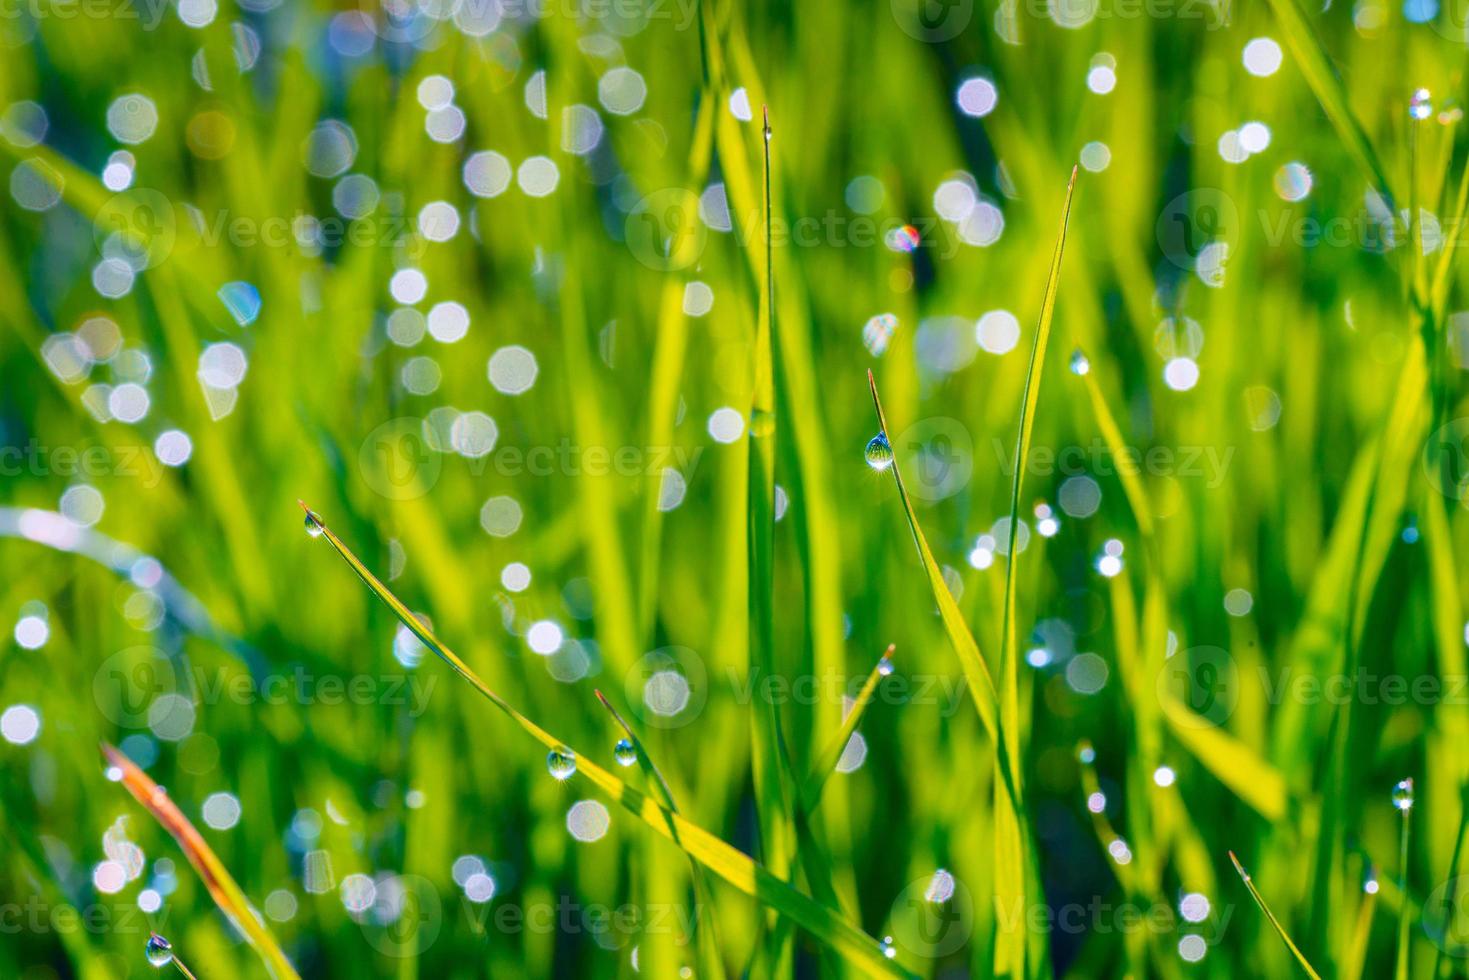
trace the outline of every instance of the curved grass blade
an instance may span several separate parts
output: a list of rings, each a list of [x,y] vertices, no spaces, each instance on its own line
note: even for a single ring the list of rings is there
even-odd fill
[[[700,976],[721,980],[725,975],[724,966],[719,950],[717,927],[713,914],[713,895],[702,866],[690,856],[691,875],[697,904],[696,912],[698,925],[696,946],[700,962]],[[595,696],[623,731],[635,750],[639,767],[651,783],[657,787],[664,806],[671,815],[678,812],[671,789],[634,730],[600,689],[594,689]],[[670,821],[669,828],[675,843],[683,847],[677,836],[677,826]]]
[[[890,466],[941,620],[959,658],[978,713],[993,747],[998,779],[995,785],[995,862],[994,876],[996,899],[1004,907],[1023,907],[1026,872],[1024,822],[1016,780],[999,710],[998,693],[979,647],[965,621],[923,534],[903,480],[897,461]],[[1008,943],[996,942],[995,973],[1023,973],[1023,933],[1013,928]],[[872,370],[867,373],[882,436],[892,443]]]
[[[100,748],[110,764],[122,771],[122,784],[178,843],[218,907],[231,921],[261,957],[270,973],[280,980],[299,980],[299,976],[269,931],[262,923],[242,890],[196,829],[160,787],[116,747],[104,743]]]
[[[1322,42],[1298,0],[1268,0],[1297,64],[1325,113],[1352,156],[1384,198],[1390,210],[1395,212],[1394,197],[1380,162],[1360,122],[1352,111],[1344,86]]]
[[[987,735],[996,746],[1000,745],[1000,722],[998,716],[997,692],[987,664],[948,587],[923,533],[902,478],[900,467],[895,463],[890,468],[895,480],[902,505],[944,627],[956,650],[978,713]],[[873,373],[869,368],[868,379],[881,434],[888,439],[888,427]]]
[[[688,856],[742,892],[790,920],[843,957],[851,966],[872,977],[912,977],[910,973],[884,956],[877,941],[809,897],[718,837],[658,803],[585,757],[579,755],[575,778],[584,778],[656,832],[678,845]],[[566,749],[566,745],[518,711],[492,689],[391,592],[323,522],[303,503],[308,519],[366,585],[420,641],[535,740],[550,749]]]
[[[895,644],[890,644],[870,672],[838,731],[826,745],[813,764],[802,785],[800,795],[801,805],[808,815],[819,805],[822,788],[834,769],[873,696],[886,666],[890,666]]]
[[[1271,910],[1255,886],[1250,875],[1244,868],[1233,852],[1228,852],[1231,861],[1254,900],[1309,977],[1313,980],[1320,980],[1320,976],[1309,963]]]

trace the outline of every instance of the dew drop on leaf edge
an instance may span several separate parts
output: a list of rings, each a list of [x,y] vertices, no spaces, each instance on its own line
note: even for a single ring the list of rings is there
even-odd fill
[[[880,471],[888,469],[893,464],[893,453],[885,433],[880,432],[867,443],[864,453],[867,463],[872,469]]]
[[[559,781],[563,781],[571,777],[576,771],[577,766],[575,755],[568,748],[552,749],[547,756],[547,768],[552,777]]]

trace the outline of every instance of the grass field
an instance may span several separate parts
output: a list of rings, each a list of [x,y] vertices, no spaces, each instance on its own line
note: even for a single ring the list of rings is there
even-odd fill
[[[1469,630],[1462,557],[1469,546],[1469,266],[1458,253],[1469,188],[1463,0],[1302,4],[1295,0],[922,0],[800,4],[689,0],[371,0],[360,6],[272,0],[10,0],[0,19],[0,977],[398,977],[1450,977],[1469,971],[1469,923],[1459,881],[1469,786]]]

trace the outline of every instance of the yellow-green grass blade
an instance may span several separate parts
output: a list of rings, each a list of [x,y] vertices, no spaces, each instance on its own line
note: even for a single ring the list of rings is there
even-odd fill
[[[177,842],[220,910],[229,918],[261,958],[272,975],[280,980],[299,980],[299,976],[228,870],[189,821],[161,788],[116,747],[103,743],[102,750],[108,762],[122,773],[122,784],[133,796]]]
[[[896,460],[889,466],[945,630],[957,653],[979,716],[992,743],[998,776],[995,791],[995,860],[994,876],[996,900],[1003,907],[1023,907],[1027,864],[1024,851],[1025,822],[1020,811],[1020,799],[1000,716],[997,690],[974,636],[969,629],[924,536],[902,478],[901,469]],[[1024,969],[1024,935],[1018,922],[1009,928],[1010,942],[996,941],[996,972],[1018,972]],[[871,369],[867,374],[882,437],[891,445],[888,425]]]
[[[1047,279],[1025,379],[1010,498],[1010,527],[1002,634],[1000,707],[1002,720],[1009,730],[1007,750],[1010,756],[1010,764],[1018,780],[1020,767],[1020,742],[1018,720],[1017,605],[1019,505],[1025,470],[1023,462],[1028,457],[1039,400],[1040,386],[1059,284],[1066,236],[1078,169],[1074,166],[1066,190],[1056,243]]]
[[[1399,903],[1398,913],[1397,952],[1395,974],[1396,980],[1408,980],[1410,957],[1410,942],[1409,929],[1411,920],[1408,901]],[[1408,896],[1407,883],[1412,806],[1411,799],[1413,782],[1411,778],[1405,781],[1411,803],[1401,810],[1401,824],[1399,858],[1399,891],[1403,896]]]
[[[895,461],[891,468],[902,505],[945,630],[955,648],[977,711],[988,736],[997,747],[1000,743],[1000,723],[998,715],[997,694],[990,670],[945,581],[924,535],[902,478],[901,468]],[[888,425],[873,374],[869,369],[868,379],[881,434],[891,443]]]
[[[774,515],[775,463],[778,433],[776,403],[778,360],[773,354],[775,330],[770,149],[771,132],[767,110],[763,120],[763,201],[765,242],[764,293],[754,339],[754,386],[749,414],[747,505],[748,600],[750,648],[748,671],[755,678],[780,676],[774,649]],[[791,780],[787,769],[780,708],[771,698],[756,698],[751,728],[753,780],[764,862],[775,875],[790,874],[795,829],[790,816]],[[765,959],[756,961],[757,974],[783,975],[789,971],[790,947],[771,921]]]
[[[713,914],[713,895],[702,867],[690,856],[691,875],[697,904],[696,912],[698,925],[696,948],[700,964],[700,975],[718,979],[726,976],[719,949],[717,927]],[[671,788],[634,730],[599,688],[593,691],[596,697],[622,730],[634,748],[638,764],[648,781],[658,789],[658,794],[670,815],[678,812]],[[677,836],[677,826],[670,821],[669,829],[676,844],[682,845]]]
[[[684,850],[691,858],[740,891],[791,920],[818,941],[833,949],[855,968],[872,977],[908,977],[912,975],[884,956],[877,941],[774,875],[763,866],[714,835],[663,806],[587,758],[577,754],[576,776],[587,780],[646,825]],[[303,504],[308,519],[372,592],[427,647],[531,737],[550,750],[567,750],[566,744],[526,717],[494,691],[363,564],[321,518]]]
[[[1279,770],[1231,735],[1171,697],[1163,698],[1163,713],[1175,738],[1207,769],[1243,802],[1269,821],[1282,820],[1288,812],[1290,797],[1286,781]]]
[[[1357,916],[1341,969],[1342,980],[1360,980],[1365,963],[1376,906],[1376,893],[1364,890],[1358,909]],[[1436,970],[1432,976],[1439,976]]]
[[[1311,24],[1299,0],[1268,0],[1279,24],[1287,45],[1313,93],[1350,154],[1388,204],[1391,211],[1395,210],[1394,197],[1382,166],[1360,121],[1352,110],[1344,85],[1329,56],[1319,35]]]
[[[1320,976],[1307,960],[1270,908],[1254,884],[1250,875],[1245,869],[1231,850],[1229,856],[1244,884],[1254,900],[1289,950],[1294,956],[1307,975],[1314,980],[1320,980]]]
[[[885,669],[891,666],[891,656],[896,646],[890,644],[866,678],[840,728],[827,743],[814,762],[802,785],[800,795],[801,805],[808,814],[814,811],[819,804],[823,787],[835,767],[871,701]]]
[[[1025,823],[1021,760],[1022,753],[1019,705],[1017,611],[1019,503],[1039,400],[1039,393],[1059,285],[1066,236],[1078,169],[1074,165],[1066,189],[1055,247],[1047,277],[1024,386],[1010,500],[1010,533],[1001,636],[999,707],[1003,737],[997,751],[1007,760],[1011,785],[995,784],[997,883],[1012,882],[1014,889],[997,895],[999,901],[1024,903],[1026,878],[1031,875],[1029,836]],[[994,966],[999,974],[1021,974],[1025,971],[1026,932],[1018,929],[1003,929],[997,937]],[[1044,956],[1045,945],[1037,942],[1037,953]]]

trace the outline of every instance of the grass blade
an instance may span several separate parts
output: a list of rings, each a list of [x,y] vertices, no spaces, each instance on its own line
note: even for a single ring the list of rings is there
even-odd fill
[[[1289,795],[1286,781],[1280,771],[1241,742],[1172,697],[1163,698],[1163,713],[1175,738],[1206,768],[1241,800],[1267,820],[1276,821],[1283,819],[1288,809]]]
[[[872,977],[911,977],[909,973],[883,955],[877,941],[840,917],[836,912],[815,902],[732,846],[642,793],[580,754],[575,775],[588,781],[648,826],[680,847],[688,856],[743,893],[787,918],[842,956],[853,967]],[[416,637],[524,731],[548,749],[566,749],[566,744],[520,713],[491,688],[392,593],[303,502],[309,520],[368,587]]]
[[[820,802],[821,791],[840,758],[853,733],[858,726],[882,676],[891,665],[891,657],[896,645],[890,644],[882,656],[870,672],[838,731],[828,742],[814,762],[802,785],[800,794],[801,804],[807,814],[813,812]]]
[[[1012,774],[1013,786],[996,785],[997,867],[1008,864],[1019,889],[1000,896],[1000,900],[1024,900],[1024,882],[1029,866],[1028,834],[1023,821],[1023,789],[1020,778],[1022,753],[1019,714],[1017,604],[1019,503],[1039,399],[1040,386],[1058,290],[1066,236],[1078,169],[1074,165],[1066,190],[1055,248],[1046,282],[1024,386],[1010,501],[1009,545],[1001,637],[999,708],[1003,730],[1009,735],[999,746]],[[996,970],[1001,973],[1023,973],[1026,937],[1022,930],[1008,930],[996,944]],[[1003,805],[1002,794],[1008,794],[1013,804],[1008,808]],[[1037,951],[1044,956],[1044,945],[1039,943]]]
[[[697,903],[698,934],[696,938],[696,947],[700,962],[700,976],[721,980],[725,975],[717,934],[717,927],[713,914],[713,895],[702,866],[690,856],[691,875]],[[678,812],[671,789],[634,730],[599,689],[593,691],[598,700],[621,728],[636,751],[638,764],[650,782],[657,787],[663,804],[671,815]],[[675,843],[682,847],[677,835],[677,826],[670,819],[669,828]]]
[[[1386,201],[1390,210],[1395,210],[1394,198],[1384,171],[1363,127],[1351,109],[1345,88],[1322,42],[1298,0],[1269,0],[1269,4],[1279,22],[1287,44],[1308,84],[1348,151]]]
[[[1320,976],[1309,963],[1269,907],[1255,886],[1250,875],[1245,869],[1231,850],[1228,856],[1254,900],[1309,977],[1313,980],[1320,980]]]
[[[122,771],[122,784],[133,796],[177,842],[217,905],[258,953],[272,975],[280,980],[299,980],[299,976],[269,931],[262,923],[241,888],[191,823],[158,785],[116,747],[103,743],[102,750],[109,764]]]

